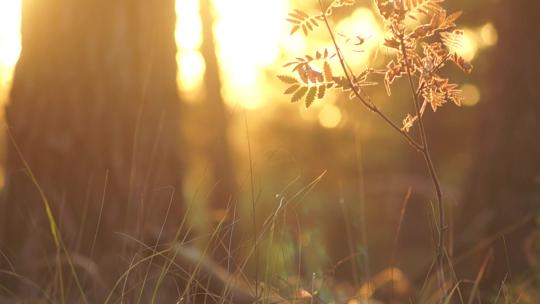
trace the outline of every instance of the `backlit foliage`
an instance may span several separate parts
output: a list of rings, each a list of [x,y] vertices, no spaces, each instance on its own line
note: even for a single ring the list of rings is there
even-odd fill
[[[311,106],[314,101],[324,98],[329,89],[339,89],[348,93],[351,99],[358,98],[371,110],[378,110],[369,98],[363,90],[363,86],[378,84],[368,80],[368,76],[381,77],[387,92],[391,96],[393,83],[404,76],[409,78],[411,87],[415,93],[415,99],[420,105],[415,114],[407,114],[401,129],[407,132],[424,112],[426,108],[431,108],[434,112],[448,102],[461,106],[463,99],[462,93],[454,83],[440,74],[442,68],[448,63],[452,63],[468,74],[472,72],[472,65],[460,55],[464,32],[457,28],[456,22],[463,12],[448,13],[443,7],[444,0],[373,0],[384,25],[383,47],[389,51],[384,69],[372,67],[358,73],[351,69],[343,55],[328,20],[335,10],[342,7],[355,5],[355,0],[336,0],[326,7],[321,3],[321,13],[311,15],[299,10],[292,11],[287,19],[291,25],[291,35],[301,31],[306,36],[322,25],[326,25],[335,47],[335,54],[330,54],[328,50],[316,50],[314,56],[310,55],[295,59],[283,66],[292,69],[289,74],[277,76],[289,86],[284,94],[291,95],[291,102],[296,102],[304,98],[306,107]],[[331,60],[338,60],[342,68],[339,73],[331,68]],[[358,36],[354,47],[362,47],[364,38]]]

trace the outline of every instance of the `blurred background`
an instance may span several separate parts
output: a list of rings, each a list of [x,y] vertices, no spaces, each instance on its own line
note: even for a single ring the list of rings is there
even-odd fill
[[[321,27],[307,38],[300,34],[291,35],[286,15],[295,8],[316,14],[318,1],[272,0],[178,0],[164,4],[121,1],[114,5],[103,1],[37,1],[1,0],[0,5],[0,97],[6,108],[2,155],[5,219],[14,211],[5,206],[27,202],[26,211],[43,207],[27,194],[36,190],[26,171],[31,169],[58,217],[60,230],[65,230],[67,246],[82,254],[85,240],[82,218],[89,223],[112,221],[124,211],[110,211],[111,216],[101,218],[100,208],[134,201],[133,218],[145,218],[148,207],[168,206],[169,193],[149,195],[145,207],[137,202],[156,189],[177,185],[174,203],[182,215],[188,209],[189,230],[196,235],[210,235],[224,217],[238,251],[232,255],[245,256],[253,246],[254,235],[261,234],[257,258],[250,258],[246,272],[252,277],[256,268],[266,269],[265,281],[278,285],[292,277],[322,285],[330,276],[341,289],[354,289],[393,266],[401,270],[413,287],[403,292],[408,296],[421,287],[435,248],[433,209],[435,195],[421,156],[374,115],[344,94],[333,93],[307,110],[301,103],[291,104],[276,76],[286,72],[282,64],[320,49],[333,49],[328,33]],[[455,259],[455,270],[465,282],[474,282],[487,255],[491,257],[482,280],[486,299],[495,297],[502,285],[534,303],[539,252],[536,219],[540,198],[540,94],[537,88],[540,6],[536,1],[456,0],[445,2],[448,11],[464,11],[458,25],[465,31],[465,42],[459,52],[476,66],[472,75],[464,75],[455,67],[444,68],[444,74],[460,85],[466,100],[461,108],[448,104],[435,113],[429,112],[425,118],[434,161],[439,172],[448,211],[450,256]],[[355,5],[337,12],[332,21],[337,33],[366,38],[362,51],[345,53],[354,69],[380,68],[389,56],[382,45],[383,26],[372,1],[357,0]],[[374,101],[397,123],[412,111],[408,83],[398,80],[390,97],[382,85],[367,88]],[[7,248],[16,230],[12,220],[5,220],[3,253],[11,258],[29,246],[16,241],[18,249]],[[25,232],[17,236],[22,239],[31,238],[34,225],[21,214]],[[99,253],[113,240],[105,238],[94,245]],[[156,103],[163,109],[151,110],[153,100],[168,100]],[[83,174],[96,169],[92,178]],[[130,111],[127,101],[136,99]],[[141,178],[134,168],[140,164]],[[141,232],[139,223],[131,231]],[[199,247],[207,241],[198,238]]]

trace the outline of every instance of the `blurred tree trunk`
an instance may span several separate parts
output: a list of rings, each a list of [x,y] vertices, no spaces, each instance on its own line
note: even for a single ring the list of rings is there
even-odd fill
[[[231,201],[236,188],[235,183],[235,178],[231,162],[230,150],[228,138],[228,122],[227,111],[221,91],[222,85],[215,41],[214,28],[215,22],[213,1],[209,0],[200,0],[200,12],[202,20],[202,28],[203,40],[201,49],[206,65],[206,69],[204,81],[204,87],[207,119],[212,123],[205,127],[209,134],[208,152],[208,157],[212,167],[213,183],[214,181],[210,202],[213,209],[219,214],[227,208]]]
[[[23,4],[22,33],[22,53],[16,68],[10,100],[5,112],[11,139],[9,144],[4,195],[1,210],[1,247],[15,265],[43,267],[48,257],[40,250],[54,245],[47,221],[39,186],[50,204],[67,247],[85,256],[94,253],[97,260],[106,252],[112,256],[119,256],[117,244],[124,241],[116,232],[125,232],[143,240],[156,239],[171,204],[167,227],[176,228],[182,217],[182,172],[179,122],[180,106],[176,83],[175,0],[91,0],[79,1],[25,0]],[[94,247],[94,233],[98,239]],[[31,180],[34,175],[37,185]]]
[[[206,118],[210,123],[205,126],[205,131],[208,135],[207,154],[211,167],[212,180],[210,200],[210,206],[213,216],[214,223],[218,223],[227,215],[225,223],[230,224],[235,210],[233,196],[237,189],[230,151],[228,136],[228,112],[221,92],[222,84],[220,73],[220,66],[218,62],[216,44],[216,38],[214,34],[215,18],[215,10],[212,0],[200,0],[200,13],[202,21],[202,30],[203,40],[201,50],[205,61],[206,67],[204,82],[205,102],[204,102]],[[237,238],[233,235],[234,229],[229,225],[223,225],[229,229],[224,229],[217,238],[217,243],[213,246],[215,258],[230,269],[232,254],[237,247]]]
[[[538,73],[540,69],[540,62],[537,58],[540,47],[540,40],[534,32],[540,27],[540,3],[536,1],[517,0],[515,1],[499,1],[499,5],[493,5],[495,26],[498,31],[499,41],[497,46],[490,51],[490,65],[483,77],[483,101],[478,107],[478,125],[477,150],[461,217],[462,222],[460,234],[462,238],[469,239],[468,248],[474,247],[481,240],[494,236],[504,229],[526,219],[538,211],[540,200],[540,138],[538,133],[540,129],[540,92],[538,88]],[[529,269],[525,255],[525,240],[534,228],[533,221],[530,220],[517,229],[505,235],[505,242],[501,237],[493,244],[495,260],[491,263],[484,281],[493,288],[498,288],[507,273],[511,272],[514,277]],[[485,250],[476,256],[476,263],[465,267],[468,278],[474,278],[479,269]]]

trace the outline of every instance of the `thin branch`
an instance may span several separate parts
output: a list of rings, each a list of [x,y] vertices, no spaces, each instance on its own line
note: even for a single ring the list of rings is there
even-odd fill
[[[438,206],[439,228],[438,230],[439,234],[436,257],[441,277],[441,287],[444,294],[444,284],[445,280],[444,267],[444,242],[446,226],[445,225],[445,212],[440,182],[433,163],[430,151],[422,115],[420,108],[419,94],[414,84],[406,47],[404,42],[403,33],[399,37],[406,68],[407,76],[413,97],[414,97],[414,102],[420,133],[422,149],[421,152],[424,157],[426,165],[434,185],[436,193]]]
[[[347,62],[337,42],[334,34],[330,25],[321,0],[319,2],[323,19],[334,46],[340,62],[342,69],[355,97],[366,107],[377,115],[382,119],[393,129],[399,133],[410,145],[423,155],[430,176],[433,182],[437,198],[439,222],[437,251],[435,263],[438,265],[442,292],[445,294],[444,286],[445,282],[444,259],[445,246],[444,242],[446,229],[445,222],[445,211],[443,201],[442,189],[431,155],[425,127],[423,120],[420,99],[424,84],[417,88],[415,86],[407,52],[404,40],[403,33],[399,36],[401,45],[401,49],[404,59],[409,83],[413,97],[420,133],[420,144],[406,132],[403,130],[387,116],[367,97],[362,96],[362,92],[359,86],[355,85],[356,76],[353,71],[348,69]]]
[[[335,36],[330,26],[326,15],[324,12],[323,6],[321,0],[319,0],[321,7],[322,15],[327,29],[330,35],[333,42],[334,47],[336,51],[343,71],[356,98],[366,107],[377,115],[387,123],[390,127],[396,131],[414,148],[419,152],[423,152],[424,148],[422,144],[420,144],[407,133],[403,130],[395,123],[374,104],[366,100],[361,94],[358,87],[354,83],[353,79],[354,75],[351,77],[348,70],[346,65],[346,61],[343,55],[335,38]]]

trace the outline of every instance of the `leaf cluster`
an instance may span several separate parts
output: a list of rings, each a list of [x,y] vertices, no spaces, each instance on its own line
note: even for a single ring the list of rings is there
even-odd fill
[[[402,131],[408,131],[429,106],[434,112],[448,102],[461,106],[463,99],[462,92],[458,89],[458,85],[451,82],[448,78],[441,76],[441,69],[448,63],[454,64],[467,74],[472,72],[473,66],[459,52],[463,45],[464,31],[457,29],[456,22],[463,12],[448,13],[442,6],[445,0],[374,0],[377,10],[385,29],[383,45],[389,50],[391,55],[382,71],[371,68],[366,69],[357,75],[349,68],[336,43],[336,54],[330,56],[327,50],[317,51],[314,56],[306,55],[283,65],[291,70],[290,74],[279,75],[278,78],[289,85],[284,94],[291,95],[291,103],[304,99],[307,108],[315,101],[324,98],[329,89],[339,89],[348,93],[351,99],[357,97],[363,86],[378,84],[367,80],[371,74],[382,74],[387,94],[391,95],[393,82],[406,75],[415,80],[414,86],[417,90],[417,97],[422,100],[420,110],[414,115],[408,114],[403,121]],[[291,35],[300,30],[307,36],[321,24],[325,23],[336,8],[353,5],[355,0],[335,0],[318,14],[310,15],[300,10],[295,10],[289,14],[288,21],[292,24]],[[337,57],[340,61],[343,75],[338,75],[331,68],[331,62]],[[361,39],[355,46],[361,46],[363,40]]]
[[[466,73],[472,73],[473,66],[458,52],[463,46],[463,31],[456,29],[456,22],[462,14],[461,10],[450,14],[441,6],[445,0],[377,0],[376,3],[378,11],[384,22],[386,35],[384,45],[395,52],[394,58],[388,63],[384,81],[388,94],[391,94],[391,84],[397,79],[409,73],[417,79],[417,86],[423,101],[419,115],[423,115],[428,104],[434,112],[446,103],[451,102],[460,106],[463,100],[462,92],[458,89],[458,85],[450,83],[448,78],[440,76],[440,71],[448,61],[455,64]],[[403,123],[403,130],[408,131],[419,117],[408,114]],[[428,18],[428,22],[420,22],[421,18]],[[410,26],[410,19],[415,26]]]
[[[289,75],[278,75],[277,77],[283,82],[289,86],[284,93],[286,95],[291,95],[291,102],[294,103],[304,98],[305,107],[308,108],[317,100],[324,99],[329,89],[339,89],[343,92],[350,92],[350,99],[354,98],[353,88],[346,76],[335,76],[334,72],[329,61],[334,58],[335,54],[331,55],[326,49],[322,52],[317,51],[314,56],[307,55],[303,57],[296,58],[295,60],[285,64],[284,67],[290,67],[293,73]],[[367,69],[359,75],[354,78],[353,83],[354,87],[359,87],[376,84],[377,83],[368,81],[368,76],[375,71],[372,69]],[[317,65],[322,66],[320,72],[317,68]]]

